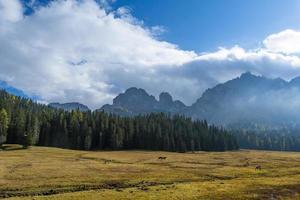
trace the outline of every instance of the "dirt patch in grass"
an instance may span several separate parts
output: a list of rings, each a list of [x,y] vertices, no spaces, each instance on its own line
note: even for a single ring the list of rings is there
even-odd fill
[[[97,184],[91,185],[76,185],[72,186],[60,187],[59,186],[51,189],[43,189],[36,191],[25,191],[14,189],[15,190],[9,189],[1,191],[0,192],[0,198],[18,197],[33,196],[45,196],[58,194],[76,192],[85,191],[96,190],[109,189],[118,191],[122,192],[122,189],[132,188],[136,188],[143,191],[147,191],[149,187],[154,186],[158,186],[171,185],[174,183],[162,183],[146,181],[142,181],[137,183],[129,183],[114,181],[110,181],[108,182],[103,183],[96,185]]]
[[[125,162],[117,161],[119,160],[109,159],[102,158],[92,157],[87,156],[84,154],[82,154],[78,156],[75,161],[79,161],[82,160],[82,161],[86,160],[90,160],[99,162],[105,164],[113,163],[118,164],[132,164],[134,163]]]
[[[296,184],[294,184],[275,186],[267,186],[263,185],[259,187],[258,187],[254,190],[250,190],[249,194],[250,193],[254,193],[258,194],[258,197],[255,199],[270,199],[274,200],[281,199],[285,197],[291,197],[295,196],[300,193],[300,183]]]
[[[9,171],[9,173],[14,173],[16,170],[24,168],[30,167],[33,165],[30,163],[25,163],[23,164],[19,164],[15,165],[12,167],[11,168]]]

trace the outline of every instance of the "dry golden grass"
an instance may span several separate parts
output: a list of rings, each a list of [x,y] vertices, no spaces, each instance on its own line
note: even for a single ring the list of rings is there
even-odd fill
[[[195,199],[296,199],[300,199],[300,153],[257,151],[245,151],[210,153],[206,152],[188,153],[155,152],[145,151],[107,151],[91,152],[42,147],[35,147],[25,150],[15,150],[18,146],[9,146],[8,151],[0,151],[0,198],[9,197],[13,199],[96,199]],[[255,170],[255,165],[261,165],[263,170]],[[158,160],[159,156],[166,156],[167,160]],[[248,160],[250,166],[245,165]]]

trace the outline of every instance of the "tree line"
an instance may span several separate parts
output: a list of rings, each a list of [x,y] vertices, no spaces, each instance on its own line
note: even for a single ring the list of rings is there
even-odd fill
[[[285,130],[281,129],[283,130],[278,130],[266,131],[268,130],[260,131],[251,131],[235,130],[234,133],[240,146],[240,148],[249,149],[267,150],[286,151],[300,151],[300,138],[299,131],[295,130],[291,131],[292,130]]]
[[[32,145],[49,146],[74,149],[95,150],[125,150],[129,149],[160,150],[181,152],[192,151],[218,151],[235,150],[239,148],[235,137],[224,129],[209,125],[204,121],[194,121],[183,116],[159,113],[132,117],[123,117],[99,111],[95,111],[81,112],[77,110],[69,112],[48,107],[48,106],[36,103],[29,99],[19,97],[9,94],[3,90],[0,93],[0,145],[4,143],[16,143],[21,144],[25,147]]]

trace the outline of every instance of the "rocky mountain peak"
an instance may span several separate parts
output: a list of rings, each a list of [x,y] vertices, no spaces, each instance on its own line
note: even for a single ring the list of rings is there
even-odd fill
[[[173,103],[173,99],[171,95],[170,94],[166,92],[162,92],[159,96],[159,102],[164,105],[170,104]]]
[[[186,108],[186,107],[182,102],[178,101],[174,101],[170,94],[166,92],[162,92],[159,96],[159,100],[156,100],[154,96],[148,94],[145,90],[133,87],[128,89],[123,93],[119,94],[113,101],[113,105],[105,105],[99,110],[103,110],[112,113],[129,116],[141,114],[145,114],[154,112],[177,113]]]
[[[146,104],[155,104],[156,102],[155,97],[151,95],[148,94],[144,89],[140,89],[133,87],[128,89],[123,93],[119,94],[113,101],[114,106],[115,105],[122,106],[126,106],[133,107],[138,106],[136,107],[142,106]]]

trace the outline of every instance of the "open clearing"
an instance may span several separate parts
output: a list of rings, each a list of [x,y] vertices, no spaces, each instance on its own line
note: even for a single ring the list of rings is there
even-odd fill
[[[244,150],[233,152],[213,152],[181,153],[138,151],[107,151],[91,152],[42,147],[32,147],[26,150],[22,149],[15,145],[8,145],[5,151],[0,151],[0,198],[21,199],[97,199],[207,199],[300,199],[300,153],[283,152],[253,151]],[[263,170],[255,170],[256,165],[261,165]],[[160,157],[168,157],[165,159],[157,159]]]

